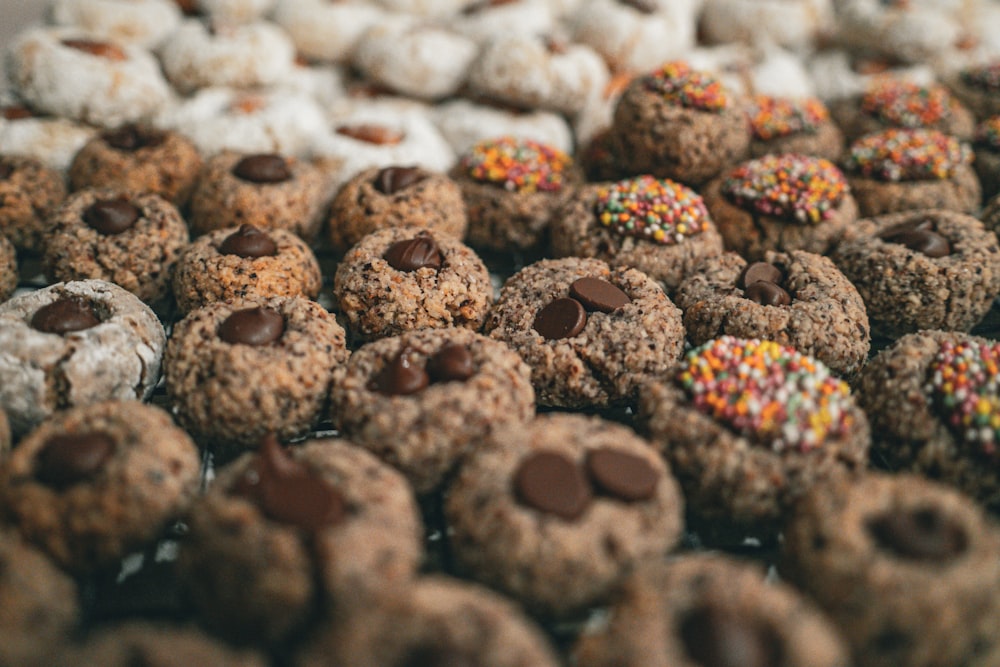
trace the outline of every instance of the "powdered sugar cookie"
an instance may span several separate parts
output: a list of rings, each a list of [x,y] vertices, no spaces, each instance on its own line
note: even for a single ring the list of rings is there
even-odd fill
[[[953,0],[923,0],[916,2],[884,2],[880,0],[844,0],[838,4],[839,39],[848,48],[873,50],[906,63],[917,63],[929,60],[953,48],[964,37],[963,13],[967,12],[970,3]]]
[[[542,35],[551,33],[557,26],[556,8],[553,3],[536,0],[479,0],[468,5],[448,23],[451,28],[479,43],[486,43],[497,37],[521,34]]]
[[[568,123],[562,115],[545,110],[521,110],[477,103],[466,99],[451,99],[433,108],[431,117],[436,126],[456,154],[463,154],[480,141],[501,136],[510,136],[522,139],[530,139],[553,146],[567,153],[571,153],[573,148],[573,134]]]
[[[28,108],[18,103],[0,104],[0,145],[6,154],[34,157],[56,171],[65,172],[77,151],[92,137],[95,131],[92,127],[66,119],[36,115]]]
[[[161,75],[159,65],[149,53],[139,48],[90,39],[77,28],[34,28],[21,33],[7,51],[7,73],[16,94],[37,110],[100,126],[109,127],[149,117],[166,103],[170,97],[169,87]]]
[[[50,7],[48,17],[56,25],[74,26],[86,32],[91,38],[106,40],[121,44],[128,44],[149,48],[155,47],[180,24],[182,16],[181,11],[177,4],[171,0],[55,0]]]
[[[390,12],[413,14],[418,16],[441,19],[452,16],[472,4],[476,0],[376,0],[377,3]]]
[[[867,88],[878,77],[889,75],[901,80],[906,80],[918,85],[929,85],[934,83],[936,77],[932,68],[926,64],[907,65],[893,62],[881,57],[867,57],[842,50],[831,50],[818,53],[808,61],[807,66],[818,97],[827,102],[841,98],[862,95]]]
[[[832,0],[717,0],[707,0],[704,7],[700,25],[706,39],[714,43],[739,42],[754,44],[773,43],[799,51],[809,50],[820,36],[831,35],[835,29]]]
[[[376,4],[360,0],[351,0],[339,2],[329,2],[325,0],[279,0],[271,18],[284,29],[293,42],[298,53],[308,59],[327,62],[342,62],[349,59],[362,36],[369,28],[380,23],[386,15]]]
[[[764,94],[791,97],[804,97],[814,95],[814,85],[801,57],[783,48],[772,45],[753,46],[737,43],[695,48],[686,54],[685,59],[693,68],[710,72],[735,93],[743,95]]]
[[[199,12],[210,17],[213,21],[230,24],[249,23],[259,20],[267,14],[275,5],[275,0],[195,0]]]

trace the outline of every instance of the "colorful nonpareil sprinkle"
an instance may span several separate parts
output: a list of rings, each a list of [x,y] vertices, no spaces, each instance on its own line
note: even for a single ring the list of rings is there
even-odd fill
[[[956,138],[935,130],[893,128],[884,131],[867,135],[852,143],[845,165],[848,170],[860,173],[864,177],[890,181],[929,180],[950,178],[958,166],[971,163],[972,150]]]
[[[987,344],[971,341],[942,341],[937,354],[929,366],[925,390],[959,438],[976,446],[982,454],[1000,460],[1000,373],[1000,343]]]
[[[697,409],[723,422],[739,433],[767,445],[777,452],[789,449],[805,452],[819,447],[829,438],[844,434],[852,423],[850,390],[845,382],[833,376],[824,364],[791,348],[774,342],[723,336],[688,352],[677,378]]]
[[[911,128],[928,127],[944,120],[950,116],[955,103],[947,89],[939,85],[921,86],[912,82],[889,77],[880,77],[870,84],[861,101],[861,108],[863,112],[876,118],[886,125]]]
[[[665,64],[645,77],[644,82],[648,89],[660,93],[667,101],[689,108],[707,111],[722,111],[728,104],[728,96],[722,83],[707,73],[692,69],[685,61],[673,61]]]
[[[967,85],[988,90],[996,90],[1000,89],[1000,62],[996,62],[991,64],[972,67],[965,69],[960,73],[960,77]]]
[[[753,97],[748,108],[748,113],[755,138],[764,141],[800,133],[815,133],[823,123],[829,119],[828,109],[820,100],[813,98],[796,99],[792,98],[782,98],[764,95],[758,95]]]
[[[595,209],[596,216],[602,226],[611,228],[615,233],[647,240],[664,245],[677,244],[705,229],[709,214],[701,197],[689,188],[668,179],[662,180],[647,175],[621,181],[599,189]]]
[[[769,155],[750,161],[733,170],[722,184],[722,193],[739,207],[751,209],[765,215],[815,224],[832,216],[848,190],[847,182],[839,169],[832,163],[825,159],[793,154]]]
[[[993,116],[978,124],[975,133],[975,142],[979,145],[983,146],[996,150],[1000,150],[1000,116]]]
[[[503,137],[495,140],[489,140],[478,143],[462,158],[461,165],[468,175],[476,181],[498,184],[507,190],[520,193],[547,192],[556,192],[564,187],[573,160],[565,153],[554,147],[535,141],[510,137]]]

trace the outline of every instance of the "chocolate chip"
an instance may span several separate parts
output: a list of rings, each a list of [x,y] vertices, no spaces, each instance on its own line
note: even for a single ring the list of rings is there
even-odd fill
[[[148,147],[154,147],[162,144],[166,137],[165,133],[149,128],[140,127],[134,124],[127,124],[103,133],[102,138],[107,144],[121,151],[129,152]]]
[[[657,9],[656,3],[652,0],[618,0],[622,4],[631,7],[644,14],[653,14]]]
[[[438,244],[428,234],[422,233],[413,238],[397,242],[389,246],[383,255],[384,259],[396,270],[407,272],[415,271],[421,268],[428,267],[436,271],[441,268],[443,259]]]
[[[429,376],[433,382],[464,381],[471,377],[477,370],[471,353],[466,346],[457,344],[448,344],[428,359],[426,369]]]
[[[427,175],[422,170],[417,167],[397,167],[393,166],[382,169],[378,172],[374,182],[374,187],[383,194],[390,195],[403,190],[417,183],[426,179]]]
[[[82,39],[64,39],[61,43],[65,46],[71,48],[96,56],[105,58],[116,61],[123,61],[127,59],[127,56],[121,48],[114,44],[92,40]]]
[[[766,262],[754,262],[746,266],[742,272],[738,280],[738,286],[743,289],[756,282],[761,281],[765,281],[781,285],[783,280],[783,273],[778,267]]]
[[[2,107],[0,114],[5,120],[20,120],[34,117],[34,113],[28,108],[22,105],[11,105]]]
[[[522,503],[547,514],[552,514],[564,519],[571,520],[578,518],[588,506],[592,497],[592,492],[580,466],[560,453],[542,451],[531,454],[522,461],[515,474],[514,481],[517,496]]]
[[[890,512],[877,517],[868,523],[868,529],[880,547],[902,558],[921,561],[942,562],[959,555],[966,550],[967,543],[966,536],[961,526],[934,508],[921,508],[921,509]]]
[[[272,434],[262,441],[256,456],[234,487],[234,493],[247,498],[256,504],[266,516],[273,520],[311,530],[316,530],[342,522],[347,517],[347,503],[339,491],[315,472],[289,455]]]
[[[108,434],[96,431],[86,433],[57,435],[48,439],[39,453],[37,460],[36,477],[46,485],[61,489],[90,478],[99,471],[115,451],[115,443]]]
[[[775,306],[789,305],[791,302],[791,297],[787,291],[775,283],[763,280],[759,280],[746,287],[744,291],[746,298],[751,300],[759,304]]]
[[[427,387],[430,381],[428,373],[412,359],[413,351],[409,348],[404,348],[375,376],[369,384],[371,390],[387,395],[409,395],[417,392]]]
[[[752,620],[732,611],[709,606],[690,611],[681,622],[680,635],[689,657],[703,667],[773,667],[782,663],[782,653],[779,639],[773,631]]]
[[[225,238],[219,247],[219,252],[228,255],[233,255],[245,258],[256,258],[268,256],[276,256],[278,252],[277,245],[268,233],[252,225],[244,224],[237,231]]]
[[[119,198],[118,199],[97,201],[85,210],[83,214],[83,220],[91,228],[104,235],[113,235],[122,233],[131,228],[142,217],[142,211],[137,207],[125,199]]]
[[[232,174],[244,181],[261,184],[269,184],[283,182],[292,178],[292,172],[285,158],[276,154],[254,154],[245,157],[238,161],[232,170]]]
[[[549,340],[556,340],[574,336],[582,331],[587,321],[586,311],[580,302],[572,298],[556,298],[540,310],[536,315],[533,322],[533,329]]]
[[[587,311],[597,311],[605,313],[610,313],[632,302],[627,294],[616,286],[603,279],[588,277],[584,277],[573,282],[570,286],[570,296],[580,302]]]
[[[591,480],[600,491],[613,497],[628,501],[637,501],[649,499],[653,496],[660,476],[650,463],[641,457],[607,447],[590,451],[586,463],[586,468]]]
[[[63,297],[39,309],[33,316],[30,322],[31,327],[42,332],[62,335],[73,332],[85,330],[100,324],[100,320],[95,314],[91,306],[75,299]]]
[[[223,321],[218,330],[219,337],[227,343],[257,346],[269,345],[277,341],[282,337],[285,327],[285,320],[282,314],[272,309],[265,307],[256,307],[233,312]]]
[[[388,127],[370,124],[358,124],[356,125],[344,125],[337,128],[335,133],[345,136],[364,142],[379,145],[395,145],[400,143],[406,136],[403,132]]]
[[[907,222],[892,226],[882,231],[878,237],[884,241],[902,245],[913,251],[919,252],[929,257],[938,258],[951,254],[951,249],[947,238],[937,232],[932,221],[925,219]]]

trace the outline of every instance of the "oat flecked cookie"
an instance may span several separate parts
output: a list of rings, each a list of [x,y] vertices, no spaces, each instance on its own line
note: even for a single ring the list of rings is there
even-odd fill
[[[13,294],[17,286],[18,278],[18,268],[16,250],[13,244],[0,232],[0,302],[3,302]]]
[[[6,155],[0,158],[0,234],[4,235],[20,250],[36,253],[44,251],[43,239],[50,226],[49,215],[66,198],[66,186],[60,173],[35,158]]]

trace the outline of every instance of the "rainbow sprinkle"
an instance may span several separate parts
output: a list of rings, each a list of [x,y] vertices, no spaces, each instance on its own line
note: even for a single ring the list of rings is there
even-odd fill
[[[721,82],[704,72],[693,70],[685,61],[674,61],[663,64],[660,68],[645,76],[643,80],[648,89],[661,94],[666,101],[694,109],[717,112],[727,107],[728,97],[725,89]]]
[[[755,95],[748,106],[748,114],[755,139],[765,141],[800,133],[816,133],[821,125],[829,120],[828,108],[817,98],[806,98],[800,99],[775,97],[766,95]]]
[[[960,438],[967,442],[978,446],[980,452],[989,457],[1000,460],[1000,376],[1000,343],[987,344],[970,341],[943,341],[929,368],[925,391],[945,414],[948,424]]]
[[[824,364],[776,342],[723,336],[688,352],[677,378],[698,410],[722,421],[741,434],[768,444],[775,453],[788,449],[806,452],[821,446],[827,438],[844,434],[852,422],[850,390],[845,382],[833,376]]]
[[[1000,116],[992,116],[977,125],[975,133],[975,142],[980,145],[996,150],[1000,150]]]
[[[852,144],[845,164],[848,170],[858,172],[864,177],[881,179],[886,181],[941,180],[951,177],[958,166],[972,163],[972,150],[955,138],[935,130],[890,128],[884,131],[866,135]]]
[[[844,176],[834,164],[825,159],[794,154],[768,155],[756,160],[749,161],[732,171],[722,184],[722,192],[737,206],[754,210],[765,215],[815,224],[832,217],[849,188]]]
[[[479,142],[461,159],[461,166],[473,180],[501,185],[506,190],[520,193],[557,192],[566,185],[567,175],[572,165],[572,160],[568,155],[556,148],[536,141],[509,137]]]
[[[888,125],[912,128],[927,127],[943,121],[951,115],[955,102],[947,89],[940,85],[924,86],[891,77],[880,77],[871,83],[861,100],[861,111]]]
[[[961,71],[960,76],[961,80],[967,85],[991,91],[1000,90],[1000,62],[996,62],[991,64],[968,68]]]
[[[683,242],[685,238],[704,231],[709,215],[701,196],[689,188],[668,179],[661,180],[647,175],[623,180],[598,190],[595,210],[599,223],[619,234],[647,240],[664,245],[671,245]]]

